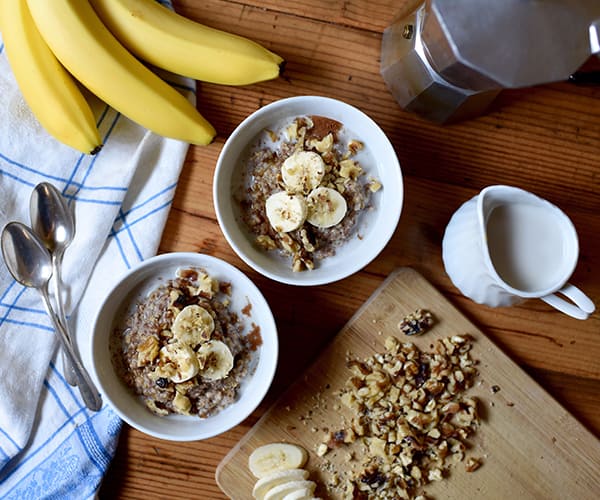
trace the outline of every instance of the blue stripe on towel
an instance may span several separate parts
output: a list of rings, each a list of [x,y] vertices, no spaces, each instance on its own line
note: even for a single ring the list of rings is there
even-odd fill
[[[6,309],[5,313],[0,318],[0,326],[4,323],[13,324],[30,327],[44,331],[53,332],[54,329],[48,316],[45,310],[37,307],[19,306],[18,303],[26,294],[31,294],[36,293],[31,289],[23,286],[19,284],[17,293],[12,301],[6,300],[9,293],[17,283],[13,280],[0,298],[0,307]],[[39,316],[41,322],[35,322],[31,317],[26,320],[20,318],[27,314],[35,314]],[[9,316],[14,312],[18,313],[15,318]]]
[[[135,240],[135,238],[123,214],[122,210],[119,210],[119,215],[120,215],[119,219],[123,221],[125,227],[123,227],[126,231],[128,235],[131,242],[133,248],[140,262],[143,260],[143,256]]]
[[[22,449],[21,448],[15,441],[4,429],[0,428],[0,434],[1,434],[18,450]]]
[[[131,269],[131,264],[130,264],[125,251],[119,239],[116,234],[111,233],[109,236],[109,239],[112,235],[117,245],[119,252],[125,265],[127,269]]]
[[[129,227],[130,227],[142,221],[156,213],[161,211],[166,208],[170,206],[173,200],[174,199],[170,199],[160,206],[143,215],[129,223]],[[120,229],[112,234],[117,234],[123,231],[125,229],[120,227]]]

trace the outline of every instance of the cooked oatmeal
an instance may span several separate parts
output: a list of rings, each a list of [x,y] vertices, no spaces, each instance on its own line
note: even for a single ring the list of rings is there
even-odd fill
[[[363,211],[372,209],[371,196],[381,188],[381,183],[368,176],[355,155],[365,147],[361,142],[353,139],[348,140],[342,124],[332,119],[314,115],[296,117],[277,132],[266,130],[250,153],[246,164],[243,192],[238,195],[243,220],[255,237],[256,245],[267,251],[277,251],[290,258],[293,271],[313,270],[319,261],[335,254],[337,248],[354,236],[360,237],[357,230],[358,219]]]
[[[141,397],[150,410],[160,416],[174,413],[206,417],[217,413],[235,401],[242,379],[248,375],[252,353],[260,343],[259,333],[254,332],[250,341],[243,333],[243,324],[238,315],[229,309],[230,284],[218,282],[201,269],[178,270],[177,276],[151,292],[148,297],[140,301],[113,332],[110,345],[113,363],[119,375],[133,392]]]

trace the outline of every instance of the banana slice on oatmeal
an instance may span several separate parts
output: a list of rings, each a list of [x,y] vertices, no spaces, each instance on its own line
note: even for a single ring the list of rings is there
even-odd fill
[[[272,227],[279,232],[289,232],[299,228],[304,222],[307,216],[307,205],[303,196],[295,194],[290,194],[284,191],[281,191],[268,197],[265,205],[267,218]]]
[[[307,221],[311,224],[320,228],[328,228],[336,225],[342,221],[347,211],[347,204],[345,198],[335,189],[324,187],[318,187],[310,192],[307,198],[307,210],[308,208]]]
[[[171,328],[174,339],[184,344],[187,344],[193,347],[210,339],[215,327],[214,319],[208,310],[198,305],[188,305],[178,313]]]
[[[326,167],[322,158],[319,154],[312,151],[297,151],[287,158],[283,163],[281,169],[282,178],[288,191],[292,193],[306,194],[315,188],[319,186],[324,176]]]
[[[200,365],[195,352],[189,345],[176,342],[178,343],[168,344],[162,347],[159,352],[159,361],[157,369],[157,375],[168,378],[175,383],[181,383],[191,379],[199,372]]]
[[[210,340],[200,346],[197,352],[197,357],[200,367],[200,376],[206,379],[213,380],[218,380],[226,377],[234,366],[234,358],[228,346],[223,342],[215,340]]]

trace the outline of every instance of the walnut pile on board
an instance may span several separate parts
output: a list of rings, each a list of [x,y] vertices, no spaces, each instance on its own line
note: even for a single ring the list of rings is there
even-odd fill
[[[470,356],[471,340],[468,336],[456,335],[435,341],[432,352],[422,352],[413,343],[401,343],[394,336],[385,339],[385,352],[376,354],[364,360],[350,359],[346,363],[352,374],[339,394],[342,403],[351,410],[351,417],[341,430],[330,432],[316,450],[317,454],[323,457],[332,449],[356,442],[365,448],[359,453],[348,453],[348,458],[361,464],[350,476],[342,479],[336,476],[334,487],[342,489],[344,498],[363,499],[424,499],[423,487],[430,482],[443,480],[449,475],[449,467],[464,461],[468,437],[473,435],[479,424],[476,400],[465,395],[465,390],[472,386],[477,373],[475,362]],[[480,466],[479,458],[469,457],[465,462],[465,470],[470,473]]]

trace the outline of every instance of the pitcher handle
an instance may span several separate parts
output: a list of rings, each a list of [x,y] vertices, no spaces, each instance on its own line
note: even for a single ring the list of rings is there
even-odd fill
[[[577,319],[584,320],[588,318],[595,310],[595,306],[591,299],[575,286],[567,283],[564,287],[556,292],[557,293],[541,297],[542,300],[558,310]],[[562,294],[573,302],[571,303],[557,296],[556,294]]]

